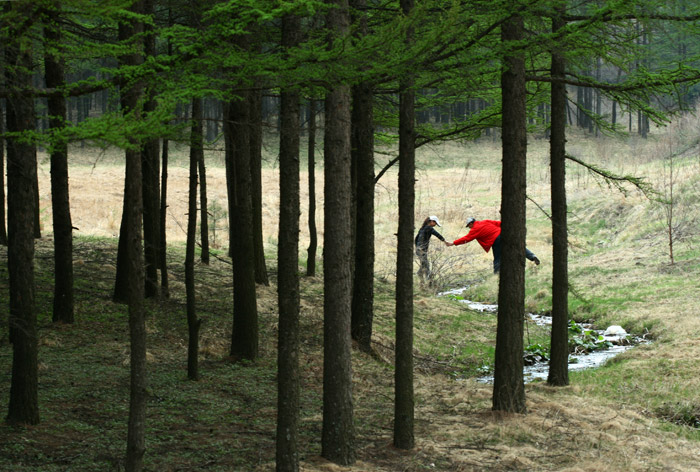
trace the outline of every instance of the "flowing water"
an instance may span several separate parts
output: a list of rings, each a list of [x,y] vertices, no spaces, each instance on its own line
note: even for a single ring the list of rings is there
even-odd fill
[[[642,342],[647,342],[642,338],[630,335],[618,326],[612,326],[605,330],[594,330],[588,325],[579,325],[584,330],[591,330],[597,335],[602,336],[601,342],[607,341],[612,344],[610,347],[593,351],[589,353],[570,353],[568,367],[570,371],[599,367],[609,359],[629,349]],[[524,367],[524,379],[526,383],[538,379],[547,379],[548,373],[548,361],[540,361]],[[497,313],[497,305],[485,304],[464,299],[457,299],[471,309],[486,313]],[[552,321],[551,317],[531,313],[526,315],[536,324],[544,326],[551,325]],[[452,295],[459,296],[467,289],[462,288],[439,293],[440,296]],[[488,375],[477,378],[478,382],[493,383],[493,376]]]

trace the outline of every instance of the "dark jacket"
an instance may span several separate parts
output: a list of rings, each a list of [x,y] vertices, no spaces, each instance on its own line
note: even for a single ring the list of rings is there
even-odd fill
[[[427,251],[429,246],[430,237],[434,235],[435,236],[442,241],[445,241],[444,237],[438,232],[430,224],[426,224],[420,228],[415,238],[415,243],[416,249],[419,249],[423,251]]]

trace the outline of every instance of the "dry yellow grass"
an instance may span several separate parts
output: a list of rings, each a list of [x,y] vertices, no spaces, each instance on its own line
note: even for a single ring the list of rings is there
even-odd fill
[[[372,466],[376,470],[430,470],[435,463],[450,463],[451,470],[626,471],[700,471],[700,444],[665,428],[662,421],[644,412],[642,406],[608,399],[593,385],[554,389],[538,383],[527,386],[527,415],[502,415],[491,412],[491,387],[471,380],[457,382],[438,375],[416,374],[416,450],[406,453],[392,449],[390,436],[371,453],[383,458]],[[416,196],[416,227],[430,214],[438,214],[444,227],[439,229],[449,241],[465,234],[465,217],[499,219],[500,149],[494,142],[467,145],[449,144],[419,151]],[[571,169],[568,182],[572,224],[617,215],[630,220],[624,232],[604,234],[605,240],[591,241],[586,234],[571,231],[573,269],[620,266],[628,269],[614,283],[644,282],[646,271],[659,272],[665,254],[660,237],[646,244],[633,238],[649,227],[649,204],[636,193],[628,197],[602,189],[596,179],[578,169]],[[680,381],[696,385],[691,391],[700,392],[699,369],[694,366],[700,356],[700,320],[695,309],[698,293],[697,287],[684,286],[676,294],[663,293],[619,316],[655,321],[664,342],[625,355],[629,371],[645,370],[645,363],[661,359],[691,370],[690,375]],[[124,173],[117,155],[93,166],[81,165],[71,167],[71,206],[76,235],[118,236]],[[546,280],[551,262],[551,234],[546,217],[538,207],[549,210],[549,180],[546,162],[547,141],[531,142],[528,194],[536,204],[528,203],[528,245],[543,261],[543,266],[527,268],[532,277]],[[632,138],[627,144],[605,138],[593,143],[585,141],[571,143],[571,148],[599,163],[607,163],[618,172],[651,174],[657,187],[663,186],[662,165],[648,156],[660,153],[662,139],[644,144]],[[376,230],[377,275],[392,279],[395,265],[395,233],[397,228],[396,169],[389,171],[376,188]],[[168,239],[172,244],[185,239],[187,171],[182,165],[169,167]],[[451,261],[451,271],[489,273],[492,258],[474,243],[456,248],[443,248],[435,243],[432,249]],[[266,250],[274,255],[279,202],[277,169],[270,165],[264,169],[264,229]],[[209,200],[225,205],[224,171],[218,154],[208,168]],[[301,464],[304,471],[371,471],[366,462],[343,468],[312,456]],[[41,167],[42,220],[45,232],[50,232],[49,177],[46,164]],[[304,258],[308,240],[305,228],[308,210],[307,173],[302,173],[301,254]],[[323,174],[317,171],[318,225],[321,246],[323,238]],[[578,281],[590,295],[604,289],[599,280]],[[216,356],[223,348],[212,339],[203,339],[204,349]],[[689,167],[677,183],[691,182],[698,172]],[[302,300],[302,316],[319,316],[312,307]],[[100,156],[78,155],[74,160],[90,163]],[[673,397],[674,383],[656,386]],[[594,250],[605,245],[616,245],[612,252]],[[687,401],[700,405],[697,393]],[[226,233],[222,231],[221,246],[226,247]],[[274,300],[274,289],[262,297]]]

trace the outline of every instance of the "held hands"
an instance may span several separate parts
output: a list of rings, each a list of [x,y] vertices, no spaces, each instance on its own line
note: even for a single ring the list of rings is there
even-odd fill
[[[449,247],[452,246],[454,246],[454,243],[448,241],[444,241],[445,245]]]

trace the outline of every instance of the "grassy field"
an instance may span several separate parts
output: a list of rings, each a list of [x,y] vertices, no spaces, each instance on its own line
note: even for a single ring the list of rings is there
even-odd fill
[[[569,137],[569,150],[574,155],[619,174],[643,176],[671,205],[650,199],[629,187],[626,195],[571,163],[568,168],[571,291],[570,307],[573,318],[603,328],[614,323],[654,341],[623,353],[599,369],[572,373],[570,387],[553,388],[540,381],[526,385],[528,414],[506,415],[491,412],[491,386],[475,381],[480,372],[494,362],[496,315],[472,311],[451,298],[437,295],[440,290],[467,287],[466,298],[491,303],[497,300],[498,279],[491,272],[492,257],[475,244],[447,248],[434,242],[431,249],[437,287],[415,289],[416,447],[408,452],[392,448],[395,235],[397,224],[396,169],[389,170],[376,189],[376,290],[374,342],[376,358],[355,350],[353,355],[357,464],[343,468],[321,459],[323,278],[302,278],[302,327],[301,466],[304,471],[519,471],[700,470],[700,319],[697,301],[700,294],[700,237],[698,233],[700,178],[699,122],[688,118],[656,133],[650,140]],[[145,467],[150,471],[265,471],[274,469],[276,386],[276,253],[278,197],[275,145],[270,142],[264,172],[264,234],[272,285],[258,287],[262,357],[254,363],[233,363],[227,358],[232,320],[231,265],[226,259],[226,224],[220,210],[215,210],[214,262],[196,267],[199,316],[204,319],[200,352],[202,380],[186,381],[186,333],[183,252],[187,181],[184,149],[170,168],[168,226],[171,299],[147,303],[150,389]],[[71,156],[71,201],[75,231],[76,321],[74,327],[51,324],[52,256],[49,173],[45,159],[40,167],[43,238],[37,242],[36,272],[40,343],[40,425],[20,429],[0,424],[0,471],[118,471],[125,449],[128,396],[128,333],[126,308],[111,301],[121,209],[123,165],[120,153],[77,150]],[[465,218],[500,218],[500,146],[494,141],[419,148],[418,159],[416,226],[432,213],[440,216],[442,233],[449,241],[465,234]],[[526,268],[526,310],[541,313],[551,309],[551,231],[547,140],[531,140],[528,150],[528,246],[543,262]],[[207,152],[210,200],[225,208],[224,168],[220,151]],[[6,336],[0,337],[0,405],[8,403],[12,352]],[[6,249],[0,247],[0,321],[6,327],[8,299]],[[546,335],[528,324],[526,343],[546,341]],[[300,256],[305,264],[307,235],[303,225]],[[674,237],[674,264],[669,255],[669,226]],[[322,241],[323,216],[321,204],[316,216]],[[303,194],[302,225],[307,218],[307,194]],[[378,153],[378,166],[390,158]],[[316,187],[322,189],[322,171]]]

